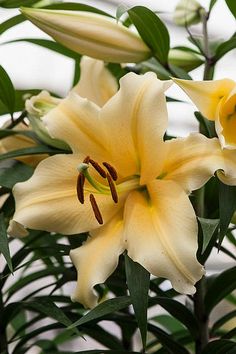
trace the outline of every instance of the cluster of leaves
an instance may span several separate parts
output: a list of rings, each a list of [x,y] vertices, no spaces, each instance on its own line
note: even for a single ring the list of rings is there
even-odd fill
[[[0,130],[0,140],[16,134],[30,137],[35,143],[34,147],[6,152],[0,156],[0,195],[3,200],[1,204],[0,227],[0,250],[6,261],[0,280],[0,354],[7,354],[10,345],[12,354],[23,354],[35,345],[41,348],[41,353],[53,354],[60,353],[69,354],[73,352],[60,350],[62,344],[69,343],[76,338],[82,343],[84,336],[93,338],[107,349],[101,350],[76,351],[82,353],[136,353],[131,349],[135,332],[139,327],[143,346],[143,352],[185,354],[193,352],[194,344],[200,340],[203,323],[207,324],[209,317],[216,306],[223,298],[235,306],[236,299],[232,292],[236,287],[236,267],[205,278],[205,290],[200,300],[197,296],[189,296],[180,301],[179,296],[172,288],[167,290],[163,279],[150,279],[149,273],[126,255],[121,257],[118,267],[115,272],[107,281],[105,286],[97,286],[97,290],[104,301],[90,312],[86,312],[80,304],[72,302],[64,289],[66,284],[76,280],[76,273],[68,258],[69,249],[80,246],[87,235],[72,236],[66,239],[61,235],[53,235],[40,231],[31,231],[29,236],[19,241],[7,238],[6,226],[14,213],[14,202],[11,190],[16,183],[27,179],[33,174],[33,167],[12,159],[24,156],[43,154],[56,154],[62,151],[43,144],[33,131],[18,131],[18,124],[25,120],[24,101],[25,95],[35,95],[41,90],[35,89],[21,90],[14,87],[4,68],[0,67],[0,116],[8,114],[11,120],[5,128]],[[138,6],[128,9],[120,6],[117,11],[117,19],[125,15],[124,25],[134,24],[142,38],[153,52],[152,58],[133,67],[122,67],[117,64],[108,64],[108,68],[118,79],[131,69],[141,74],[152,69],[162,79],[167,79],[172,75],[182,78],[192,79],[187,69],[170,64],[168,57],[170,46],[168,29],[155,13],[145,7]],[[235,255],[221,244],[225,235],[234,248],[236,244],[233,233],[234,227],[228,227],[236,207],[236,189],[222,184],[212,178],[205,187],[205,216],[199,218],[199,242],[198,259],[204,265],[214,247],[235,260]],[[203,350],[201,354],[222,353],[234,353],[236,349],[234,340],[236,333],[235,329],[228,331],[224,327],[236,314],[234,309],[209,325],[209,333],[212,340]],[[226,41],[212,43],[210,57],[206,56],[203,41],[190,33],[190,40],[195,46],[177,48],[197,54],[203,58],[199,65],[208,62],[213,69],[209,71],[212,78],[215,65],[227,52],[235,48],[236,42],[235,34]],[[31,38],[16,40],[29,42],[68,57],[75,61],[75,71],[73,85],[78,81],[80,73],[80,55],[51,40]],[[48,1],[47,8],[87,11],[104,14],[104,12],[88,5]],[[0,8],[16,8],[20,6],[40,6],[40,2],[35,0],[0,0]],[[22,15],[17,15],[0,24],[0,35],[26,20]],[[214,133],[211,125],[198,112],[196,116],[205,135],[212,137]],[[121,335],[116,335],[105,330],[102,321],[112,322],[119,326]],[[11,258],[8,241],[11,245],[16,242],[20,243],[19,249]],[[147,319],[147,311],[154,307],[161,310],[160,314]],[[233,15],[236,16],[235,1],[226,0],[227,4]],[[201,302],[201,313],[196,313],[196,304]],[[109,293],[115,294],[115,298],[107,300]],[[217,1],[210,1],[211,11]],[[13,271],[16,275],[16,281],[12,275]]]

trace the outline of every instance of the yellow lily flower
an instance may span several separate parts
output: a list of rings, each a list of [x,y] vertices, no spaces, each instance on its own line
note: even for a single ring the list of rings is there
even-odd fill
[[[210,120],[215,121],[215,128],[221,144],[222,148],[231,149],[236,149],[236,84],[233,80],[227,79],[208,81],[193,81],[177,79],[173,79],[187,94],[195,104],[201,113]]]
[[[202,277],[204,270],[196,259],[197,243],[197,225],[195,213],[187,195],[193,190],[200,188],[220,167],[231,183],[236,184],[235,172],[236,162],[230,157],[224,158],[217,138],[209,139],[197,133],[186,137],[163,142],[163,136],[167,126],[167,111],[164,92],[171,83],[158,80],[154,73],[146,73],[142,77],[130,72],[120,80],[120,90],[101,107],[73,91],[55,108],[46,115],[43,120],[52,136],[67,142],[73,151],[70,155],[56,155],[48,158],[41,162],[29,180],[14,187],[16,209],[9,231],[12,236],[22,235],[25,227],[69,234],[90,232],[88,239],[82,246],[70,252],[70,256],[78,272],[78,283],[71,300],[81,302],[86,307],[94,307],[98,300],[93,288],[96,284],[103,283],[116,267],[120,256],[126,249],[130,258],[139,263],[155,276],[164,277],[170,280],[174,288],[180,293],[193,294],[195,290],[194,284]]]
[[[30,8],[21,8],[21,12],[33,23],[60,43],[78,53],[106,61],[115,63],[138,62],[145,60],[151,56],[151,51],[137,34],[110,17],[94,13],[82,11],[53,10]]]

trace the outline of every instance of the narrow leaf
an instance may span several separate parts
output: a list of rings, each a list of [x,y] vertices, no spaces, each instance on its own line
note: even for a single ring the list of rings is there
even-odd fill
[[[218,0],[211,0],[210,3],[209,7],[209,11],[211,11],[215,5],[217,1]]]
[[[92,321],[95,320],[99,319],[116,311],[118,311],[124,308],[125,308],[131,304],[131,298],[127,296],[122,296],[124,297],[119,297],[112,299],[110,299],[106,301],[101,303],[77,321],[72,324],[72,325],[68,327],[68,329],[72,329],[73,328]]]
[[[126,275],[127,283],[130,294],[131,300],[134,310],[135,315],[141,335],[144,350],[146,346],[147,326],[147,319],[148,299],[148,295],[150,280],[150,273],[139,264],[135,262],[130,258],[126,254],[125,259],[125,263]]]
[[[106,12],[95,7],[85,4],[69,2],[67,3],[59,3],[46,6],[43,8],[52,9],[62,10],[79,11],[84,11],[101,14],[107,16],[112,17],[114,16],[112,16]]]
[[[6,261],[11,272],[13,273],[13,268],[10,253],[8,242],[8,238],[6,230],[4,218],[3,214],[0,214],[0,258],[1,256],[1,252],[4,257]]]
[[[15,90],[10,78],[7,73],[1,65],[0,68],[0,100],[6,107],[8,112],[12,114],[14,112],[15,108]]]
[[[118,22],[124,13],[125,14],[130,8],[128,5],[124,4],[119,4],[116,11],[116,18]]]
[[[144,42],[145,42],[152,51],[154,55],[162,64],[166,64],[168,60],[168,55],[170,44],[170,40],[168,31],[165,25],[155,13],[149,9],[143,6],[136,6],[127,11],[131,20],[137,29]]]
[[[0,155],[0,160],[4,160],[6,159],[13,158],[21,156],[33,155],[42,154],[51,154],[62,153],[66,153],[66,151],[62,150],[56,150],[52,148],[48,147],[44,145],[37,145],[39,146],[29,148],[25,148],[17,150],[14,150]]]
[[[212,334],[215,334],[218,329],[223,326],[229,321],[236,318],[236,310],[232,311],[228,313],[222,317],[217,321],[213,324],[211,331]]]
[[[235,0],[226,0],[226,3],[231,12],[236,19],[236,4]]]
[[[228,40],[222,43],[218,46],[216,50],[215,59],[218,60],[221,58],[230,51],[235,49],[236,45],[236,35],[234,35]],[[236,5],[236,2],[235,3]]]
[[[236,186],[232,186],[226,185],[219,181],[219,203],[220,225],[219,246],[220,246],[224,238],[225,234],[226,234],[233,215],[236,209]]]
[[[9,8],[17,8],[23,5],[24,3],[24,6],[30,6],[38,2],[40,0],[1,0],[0,3],[0,7]]]
[[[206,293],[205,298],[205,305],[207,313],[209,314],[212,310],[225,296],[230,294],[232,291],[236,289],[236,267],[230,268],[223,272],[212,281]]]
[[[201,354],[235,354],[236,350],[236,343],[232,341],[228,340],[217,340],[210,342],[204,349]]]
[[[202,237],[203,235],[202,241],[202,245],[201,254],[203,254],[206,250],[211,240],[213,235],[217,229],[217,228],[219,224],[219,219],[207,219],[198,217],[198,219],[200,223],[202,231]],[[214,245],[213,243],[212,248]]]
[[[9,29],[25,21],[25,17],[24,16],[20,14],[21,15],[17,15],[5,21],[0,24],[0,35],[2,34]],[[1,2],[0,5],[1,7]]]

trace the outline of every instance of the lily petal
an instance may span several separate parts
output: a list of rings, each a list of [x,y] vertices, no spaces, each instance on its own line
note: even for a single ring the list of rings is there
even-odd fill
[[[78,172],[77,168],[79,163],[83,161],[82,155],[75,154],[71,155],[56,155],[46,159],[39,164],[31,178],[25,182],[16,184],[13,191],[16,202],[16,211],[12,219],[28,228],[36,229],[65,234],[72,234],[84,232],[97,228],[98,224],[89,201],[89,194],[94,191],[88,189],[85,184],[85,201],[83,205],[78,201],[76,188]],[[95,197],[105,224],[118,211],[123,204],[121,196],[119,204],[114,204],[111,196],[97,193]]]
[[[101,107],[116,93],[118,89],[118,85],[116,80],[110,72],[105,66],[103,61],[97,60],[84,56],[83,56],[80,63],[81,73],[80,79],[78,84],[73,89],[76,93],[82,97],[86,98]]]
[[[198,262],[196,258],[197,244],[197,224],[195,214],[191,204],[187,196],[181,188],[175,183],[171,181],[153,181],[148,186],[148,191],[149,195],[135,191],[130,194],[125,205],[124,224],[125,232],[125,236],[127,243],[128,255],[135,261],[139,263],[153,275],[166,278],[170,280],[174,289],[181,293],[190,294],[196,293],[194,285],[204,274],[204,269]]]
[[[111,221],[104,226],[94,231],[88,239],[82,246],[75,249],[70,252],[70,256],[78,272],[78,279],[76,288],[72,296],[72,300],[80,302],[86,307],[91,308],[97,305],[97,298],[98,298],[93,289],[96,284],[104,283],[107,278],[113,273],[118,264],[119,256],[124,250],[122,234],[123,232],[123,223],[120,215],[118,213]]]
[[[221,100],[225,95],[228,95],[235,85],[235,81],[228,79],[217,80],[211,81],[198,81],[184,80],[173,78],[173,81],[177,84],[184,90],[200,111],[204,116],[210,120],[215,120],[217,115],[217,107]]]
[[[225,96],[221,101],[218,107],[217,118],[215,124],[216,131],[221,143],[222,148],[231,149],[236,149],[236,133],[235,135],[236,127],[236,83],[233,89],[228,96]]]
[[[189,135],[187,138],[179,138],[170,140],[165,142],[166,151],[165,160],[162,172],[159,178],[167,180],[172,180],[176,182],[188,193],[201,187],[214,175],[215,171],[219,169],[228,170],[227,164],[225,160],[225,156],[221,149],[219,141],[217,138],[209,139],[199,133]]]
[[[158,80],[154,73],[149,72],[142,76],[131,73],[124,76],[120,81],[120,89],[105,105],[101,111],[101,117],[107,133],[106,140],[106,145],[111,156],[114,166],[125,176],[134,174],[141,169],[141,183],[145,183],[146,180],[155,178],[159,170],[162,162],[163,136],[167,127],[167,113],[164,92],[171,84],[170,80],[165,82]]]
[[[43,121],[52,137],[62,140],[69,144],[73,151],[83,153],[86,155],[91,155],[95,160],[100,158],[106,161],[106,150],[104,146],[104,132],[99,115],[100,109],[98,106],[84,98],[81,97],[74,92],[71,92],[60,104],[43,117]]]

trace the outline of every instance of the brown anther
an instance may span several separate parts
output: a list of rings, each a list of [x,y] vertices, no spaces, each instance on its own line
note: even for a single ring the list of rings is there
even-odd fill
[[[77,178],[77,195],[78,199],[82,205],[83,203],[84,205],[84,189],[85,175],[84,177],[83,173],[79,173],[78,177]]]
[[[98,221],[99,224],[103,224],[103,221],[101,213],[98,207],[97,203],[93,194],[90,194],[90,202],[95,216],[97,221]]]
[[[111,175],[107,173],[107,175],[106,175],[110,189],[112,198],[115,203],[118,203],[118,197],[115,185],[111,176],[109,176]]]
[[[89,159],[89,161],[91,164],[100,175],[101,177],[106,178],[106,171],[95,161],[91,159]]]
[[[105,166],[113,180],[116,181],[118,177],[117,172],[114,167],[109,164],[110,163],[104,162],[103,163],[104,167]]]
[[[88,155],[83,161],[83,163],[87,163],[88,164],[90,160],[90,157]]]

